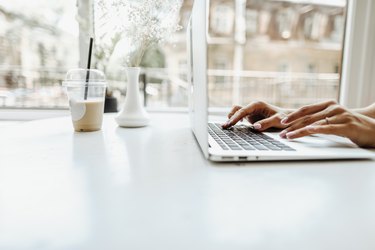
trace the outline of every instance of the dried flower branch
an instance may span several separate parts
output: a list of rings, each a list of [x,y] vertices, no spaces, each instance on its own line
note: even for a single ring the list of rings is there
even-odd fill
[[[107,18],[111,19],[110,23],[115,24],[113,28],[115,28],[117,32],[121,32],[124,38],[128,40],[130,46],[126,61],[127,66],[132,67],[138,67],[140,64],[146,49],[153,45],[162,43],[169,39],[172,34],[182,28],[178,25],[179,21],[179,13],[183,0],[99,0],[98,4],[103,10],[107,11]]]

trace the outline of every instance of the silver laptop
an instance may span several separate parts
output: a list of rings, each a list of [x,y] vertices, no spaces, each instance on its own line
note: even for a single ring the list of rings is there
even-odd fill
[[[278,133],[258,133],[252,130],[249,126],[243,125],[234,126],[231,130],[223,130],[221,127],[222,122],[214,121],[209,121],[208,110],[207,71],[207,57],[208,5],[208,1],[204,0],[200,1],[195,1],[187,32],[188,56],[189,65],[190,67],[188,77],[190,83],[189,96],[189,104],[191,124],[192,129],[198,143],[201,148],[204,155],[207,159],[214,161],[259,161],[282,160],[310,160],[333,159],[361,159],[374,158],[375,154],[367,150],[359,148],[349,141],[343,138],[332,136],[310,136],[293,141],[284,140],[279,137]]]

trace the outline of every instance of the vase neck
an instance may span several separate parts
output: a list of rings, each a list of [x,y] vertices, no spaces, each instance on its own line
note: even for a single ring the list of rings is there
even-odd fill
[[[130,73],[131,74],[138,74],[139,76],[140,71],[140,67],[126,67],[125,69],[128,74]]]

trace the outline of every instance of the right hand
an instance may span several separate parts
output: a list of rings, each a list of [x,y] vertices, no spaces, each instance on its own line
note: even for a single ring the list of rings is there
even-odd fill
[[[280,123],[290,126],[279,134],[283,138],[294,139],[314,134],[331,134],[348,138],[349,139],[360,147],[370,147],[375,148],[375,119],[355,111],[352,111],[341,106],[334,101],[328,101],[302,107],[296,111],[289,114]]]
[[[281,120],[285,117],[292,111],[290,110],[284,109],[268,104],[264,102],[258,101],[259,102],[254,102],[244,107],[238,106],[234,106],[231,111],[228,115],[228,121],[221,126],[225,129],[229,128],[234,125],[238,122],[243,119],[247,119],[251,123],[255,129],[259,131],[263,131],[269,128],[278,128],[283,129],[288,126],[284,124],[281,124]]]

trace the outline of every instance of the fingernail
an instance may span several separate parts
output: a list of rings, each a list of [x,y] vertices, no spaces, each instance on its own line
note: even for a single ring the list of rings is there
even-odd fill
[[[222,127],[229,127],[230,125],[230,120],[229,120],[223,124]]]
[[[282,138],[286,138],[287,131],[285,130],[284,130],[280,132],[279,136]]]
[[[296,133],[294,132],[288,132],[290,133],[286,133],[286,138],[289,139],[290,139],[294,136],[295,136]]]
[[[285,124],[283,125],[287,124],[288,118],[289,117],[286,117],[281,120],[281,124]]]
[[[253,125],[254,129],[258,130],[261,129],[262,126],[260,125],[262,124],[256,123],[254,124]]]

